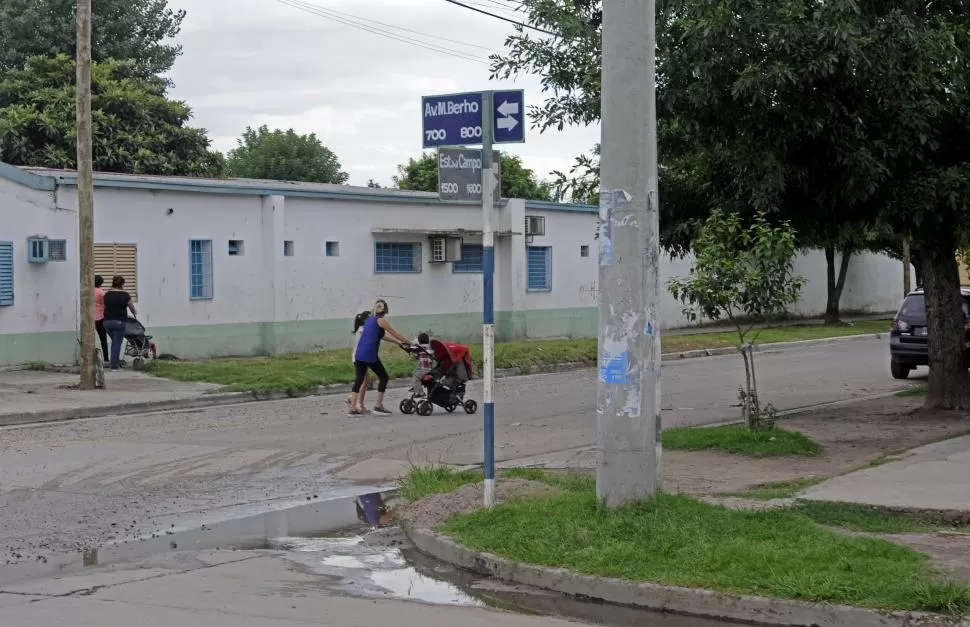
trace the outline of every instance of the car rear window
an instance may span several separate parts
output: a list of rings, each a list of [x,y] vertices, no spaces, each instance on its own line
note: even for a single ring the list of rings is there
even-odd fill
[[[923,294],[914,294],[906,297],[897,315],[916,318],[925,318],[926,313],[925,308],[925,300]],[[970,298],[963,296],[962,303],[962,309],[965,316],[970,316]]]
[[[925,317],[925,302],[923,294],[917,294],[915,295],[910,295],[905,298],[899,312],[899,316],[916,317]]]

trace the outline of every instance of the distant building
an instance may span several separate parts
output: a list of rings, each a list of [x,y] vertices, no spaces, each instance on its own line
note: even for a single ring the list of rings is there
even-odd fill
[[[101,174],[95,175],[95,272],[107,278],[120,273],[136,296],[139,315],[163,352],[183,357],[268,354],[350,346],[352,316],[381,297],[389,301],[394,327],[408,336],[426,329],[441,337],[473,341],[481,334],[481,211],[479,207],[441,203],[435,194],[343,186],[248,180],[218,180]],[[76,363],[79,289],[76,173],[0,165],[0,366],[33,362]],[[497,209],[496,312],[498,339],[595,337],[598,275],[595,207],[511,199]],[[853,260],[843,299],[844,310],[887,311],[895,309],[901,293],[900,265],[880,255],[861,255]],[[811,279],[795,312],[808,315],[825,310],[825,265],[820,254],[812,253],[798,260],[797,270]],[[679,305],[664,291],[659,322],[666,327],[685,325]],[[666,276],[686,274],[690,259],[664,262]]]

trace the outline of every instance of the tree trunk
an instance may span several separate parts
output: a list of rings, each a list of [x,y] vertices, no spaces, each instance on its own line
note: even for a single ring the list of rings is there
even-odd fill
[[[917,289],[923,287],[924,281],[923,264],[920,251],[915,249],[910,249],[910,259],[913,270],[915,281],[915,286]]]
[[[836,250],[834,246],[825,246],[827,285],[827,301],[825,315],[825,324],[831,324],[840,323],[840,301],[844,288],[852,252],[848,249],[841,251],[840,267],[837,276],[835,268],[835,256]]]
[[[965,320],[963,312],[958,265],[955,256],[955,246],[941,245],[923,248],[920,252],[925,294],[930,375],[925,404],[926,408],[953,409],[970,409],[970,373],[968,373],[965,349]]]
[[[745,368],[745,386],[742,397],[742,414],[746,427],[750,430],[754,430],[756,425],[754,419],[751,402],[751,370],[749,361],[749,357],[745,344],[741,348],[741,352]]]

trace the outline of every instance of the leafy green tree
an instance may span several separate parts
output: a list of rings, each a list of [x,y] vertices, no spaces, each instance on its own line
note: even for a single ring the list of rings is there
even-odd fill
[[[113,59],[130,61],[133,73],[143,78],[158,76],[170,71],[182,49],[171,40],[178,35],[186,11],[169,9],[167,0],[92,0],[92,56],[95,62]],[[76,42],[75,0],[3,0],[0,4],[0,73],[13,69],[23,69],[31,56],[53,57],[59,54],[75,56]]]
[[[726,320],[737,330],[740,350],[745,368],[745,386],[741,392],[743,417],[749,429],[758,430],[773,427],[773,410],[770,405],[762,406],[759,401],[754,361],[754,349],[760,329],[755,326],[770,317],[784,314],[799,298],[805,279],[793,274],[797,244],[795,230],[787,223],[769,224],[764,213],[757,214],[750,226],[744,227],[739,214],[724,214],[716,209],[704,224],[692,245],[695,259],[688,277],[669,279],[667,289],[684,304],[683,313],[692,323],[702,319],[713,321]]]
[[[520,157],[501,153],[501,193],[504,198],[520,198],[532,200],[550,200],[552,196],[552,189],[550,184],[537,179],[533,171],[525,167]],[[398,175],[392,178],[396,188],[408,190],[434,192],[438,191],[438,160],[435,152],[424,153],[419,159],[409,159],[408,164],[398,165]]]
[[[230,151],[227,158],[227,171],[231,177],[337,184],[345,184],[350,175],[340,170],[341,165],[336,155],[321,142],[315,134],[299,135],[292,129],[285,131],[278,129],[271,131],[264,125],[257,129],[247,128],[241,138],[237,139],[237,148]]]
[[[204,130],[186,126],[191,116],[189,106],[166,98],[166,85],[162,79],[139,77],[128,62],[109,60],[94,65],[92,71],[93,157],[95,170],[124,173],[197,176],[220,176],[222,169],[222,155],[208,149],[210,143]],[[76,169],[75,62],[64,54],[52,58],[36,57],[29,59],[25,69],[7,71],[0,79],[0,160],[15,165]]]
[[[832,33],[859,31],[844,5],[789,0],[776,3],[731,0],[715,12],[702,3],[669,0],[658,3],[658,127],[661,163],[661,205],[664,245],[681,250],[713,205],[751,215],[758,209],[770,210],[775,218],[794,221],[804,246],[825,248],[829,280],[827,316],[835,322],[851,255],[868,241],[865,223],[842,224],[846,203],[866,202],[872,190],[864,185],[885,175],[856,131],[853,106],[829,106],[833,98],[860,102],[865,83],[846,85],[870,51],[855,38],[839,39]],[[523,29],[507,40],[507,54],[493,56],[493,74],[503,79],[527,72],[542,74],[548,98],[531,112],[541,130],[572,124],[588,124],[600,118],[601,12],[600,0],[524,0],[523,6],[532,25],[561,34],[561,39],[534,36]],[[583,155],[569,174],[557,173],[559,188],[583,192],[598,185],[598,158]],[[836,250],[842,253],[836,273]]]
[[[366,187],[376,189],[381,189],[382,187],[380,184],[373,179],[368,179],[366,186]]]

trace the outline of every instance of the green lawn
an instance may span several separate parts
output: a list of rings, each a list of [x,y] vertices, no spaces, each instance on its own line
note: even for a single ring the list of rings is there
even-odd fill
[[[307,353],[295,353],[272,357],[224,358],[189,361],[154,361],[148,367],[148,372],[158,376],[181,381],[207,382],[226,386],[226,391],[276,391],[305,392],[321,385],[353,382],[354,374],[348,348]],[[567,339],[563,340],[536,340],[496,344],[496,368],[545,366],[563,363],[595,364],[597,359],[597,339]],[[851,326],[801,325],[766,328],[762,332],[758,343],[783,342],[874,333],[887,330],[887,321],[860,321]],[[664,336],[662,340],[664,353],[677,353],[693,350],[737,346],[737,334],[699,332],[694,334]],[[415,362],[396,346],[386,345],[382,349],[382,360],[393,378],[410,376]],[[474,343],[471,347],[473,357],[480,368],[481,346]]]
[[[693,451],[708,450],[715,450],[733,454],[762,458],[766,457],[811,456],[821,453],[823,447],[801,433],[777,428],[766,431],[752,431],[738,424],[718,427],[681,427],[668,429],[663,432],[663,446],[668,449]]]
[[[916,514],[910,515],[890,512],[855,504],[829,502],[801,501],[792,506],[791,511],[806,517],[821,525],[843,528],[852,531],[874,533],[923,533],[955,528],[943,524],[929,517]],[[965,526],[956,529],[966,530]]]
[[[516,561],[565,568],[584,573],[735,593],[886,609],[915,610],[961,614],[970,610],[970,589],[944,580],[928,568],[926,557],[907,548],[878,539],[844,537],[823,528],[805,516],[790,511],[736,512],[682,496],[659,494],[653,501],[607,512],[598,506],[593,489],[578,482],[558,496],[517,499],[494,508],[452,518],[441,529],[443,533],[477,550],[491,552]]]

